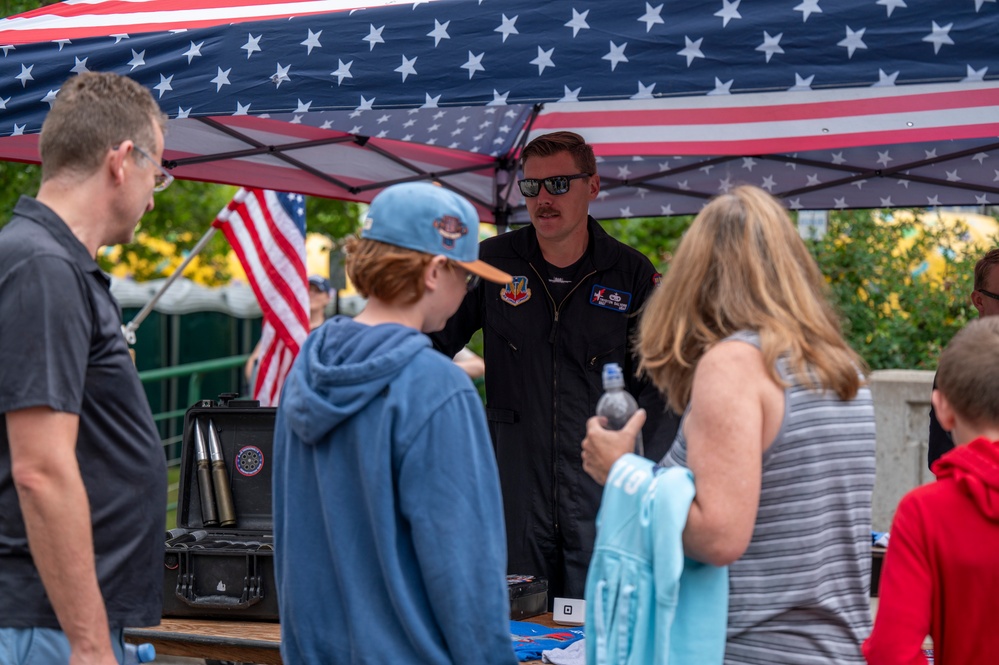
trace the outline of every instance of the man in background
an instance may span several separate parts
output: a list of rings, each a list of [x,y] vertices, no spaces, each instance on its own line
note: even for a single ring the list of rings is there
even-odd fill
[[[971,294],[971,300],[978,312],[980,318],[999,314],[999,268],[999,247],[989,251],[977,262],[974,271],[974,289]],[[931,403],[928,448],[928,466],[932,468],[934,462],[944,454],[955,447],[950,433],[942,428],[936,415],[935,408]],[[933,386],[936,390],[936,376]]]
[[[310,331],[314,330],[326,320],[326,309],[329,305],[331,301],[332,285],[328,279],[320,275],[312,275],[308,277],[309,287],[309,301]]]
[[[664,402],[653,386],[637,379],[631,345],[640,310],[660,278],[649,259],[608,235],[587,211],[601,189],[593,150],[578,133],[558,132],[537,137],[526,146],[522,155],[523,178],[519,183],[532,224],[481,242],[482,259],[514,276],[507,286],[483,284],[469,293],[444,330],[433,336],[436,346],[451,358],[478,329],[483,329],[487,415],[499,467],[506,520],[510,573],[547,577],[550,597],[582,598],[595,537],[595,520],[602,490],[582,469],[580,445],[602,390],[601,373],[604,363],[615,362],[624,368],[627,389],[650,414],[644,433],[646,456],[658,460],[667,450],[677,426],[664,412]]]
[[[41,129],[42,182],[36,198],[21,196],[10,223],[0,231],[0,665],[114,665],[122,659],[124,627],[158,625],[161,616],[166,493],[166,459],[146,398],[122,334],[120,311],[94,258],[100,246],[131,242],[139,217],[153,208],[153,192],[163,190],[173,178],[160,166],[165,118],[147,89],[128,78],[108,73],[84,73],[64,83]]]
[[[332,286],[328,279],[320,275],[312,275],[308,277],[309,291],[309,310],[310,332],[320,326],[326,319],[326,309],[331,302]],[[247,393],[252,395],[256,379],[256,375],[262,350],[259,340],[244,365],[244,374],[247,384]]]

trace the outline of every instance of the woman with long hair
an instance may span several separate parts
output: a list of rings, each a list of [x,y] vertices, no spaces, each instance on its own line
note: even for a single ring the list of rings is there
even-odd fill
[[[870,502],[874,479],[874,411],[861,360],[842,338],[836,314],[825,297],[825,281],[780,202],[759,188],[742,185],[710,201],[683,237],[668,272],[643,312],[639,332],[640,370],[652,379],[683,419],[677,438],[661,466],[683,465],[693,472],[696,491],[683,535],[684,552],[704,563],[729,566],[730,594],[725,663],[864,663],[859,646],[870,630]],[[641,410],[622,431],[606,431],[598,418],[590,418],[583,446],[584,469],[598,482],[604,482],[613,463],[629,450],[645,416]]]

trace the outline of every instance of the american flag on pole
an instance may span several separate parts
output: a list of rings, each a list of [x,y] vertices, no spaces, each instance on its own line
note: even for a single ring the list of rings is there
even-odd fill
[[[309,331],[308,284],[305,263],[305,201],[302,195],[256,189],[241,189],[213,221],[213,226],[221,230],[238,256],[263,312],[263,322],[258,363],[252,394],[264,406],[275,406],[279,403],[281,389],[292,363]]]

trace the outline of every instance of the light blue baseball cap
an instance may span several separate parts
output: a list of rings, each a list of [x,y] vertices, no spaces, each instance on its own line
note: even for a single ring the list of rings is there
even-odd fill
[[[478,237],[479,219],[474,207],[467,199],[443,187],[424,182],[412,182],[389,186],[373,198],[362,226],[361,237],[432,255],[442,255],[482,278],[498,284],[506,284],[512,281],[512,276],[478,259]]]

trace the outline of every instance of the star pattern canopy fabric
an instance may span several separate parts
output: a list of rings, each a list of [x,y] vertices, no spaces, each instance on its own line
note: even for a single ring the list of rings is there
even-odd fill
[[[523,202],[514,186],[518,150],[534,135],[563,128],[581,132],[596,148],[604,191],[592,210],[599,218],[696,212],[710,196],[742,182],[760,185],[799,209],[999,203],[999,4],[994,0],[824,0],[684,3],[508,0],[373,1],[361,8],[349,0],[270,2],[259,0],[72,0],[0,21],[0,158],[37,162],[37,133],[60,84],[68,77],[85,70],[112,70],[134,77],[151,89],[170,119],[166,159],[175,176],[367,201],[389,182],[431,178],[470,196],[485,219],[526,221]]]

